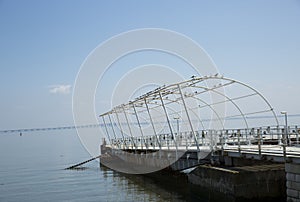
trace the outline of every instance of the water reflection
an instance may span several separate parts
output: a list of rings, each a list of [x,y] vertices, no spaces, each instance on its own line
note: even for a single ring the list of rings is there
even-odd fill
[[[187,201],[207,201],[200,198],[197,194],[192,192],[184,176],[172,176],[166,173],[162,174],[157,174],[149,176],[141,175],[131,175],[119,173],[112,170],[103,166],[99,166],[104,179],[113,181],[113,190],[107,194],[113,195],[110,197],[116,197],[115,190],[119,190],[119,193],[127,193],[121,198],[114,198],[115,200],[126,201],[174,201],[178,202]]]

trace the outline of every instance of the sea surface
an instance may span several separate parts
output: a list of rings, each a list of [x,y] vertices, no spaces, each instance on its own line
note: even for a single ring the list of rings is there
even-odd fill
[[[98,161],[93,161],[85,165],[85,169],[73,170],[63,170],[69,166],[87,160],[91,157],[82,145],[74,129],[61,131],[35,132],[19,134],[0,134],[0,201],[5,202],[24,201],[22,202],[43,201],[110,201],[205,201],[195,194],[186,189],[184,182],[167,182],[143,176],[125,175],[100,166]]]

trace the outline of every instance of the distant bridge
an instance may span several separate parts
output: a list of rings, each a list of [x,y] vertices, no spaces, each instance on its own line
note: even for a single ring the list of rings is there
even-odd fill
[[[30,128],[18,129],[0,130],[0,134],[20,133],[29,132],[43,131],[60,130],[67,130],[81,128],[94,128],[99,127],[102,125],[100,124],[87,124],[89,125],[73,126],[66,126],[56,127],[38,128]]]

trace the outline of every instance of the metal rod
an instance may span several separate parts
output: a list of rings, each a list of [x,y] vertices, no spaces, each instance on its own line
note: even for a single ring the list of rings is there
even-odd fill
[[[296,143],[298,146],[299,142],[299,132],[297,126],[295,126],[296,138]]]
[[[156,131],[153,121],[149,108],[146,98],[144,98],[144,101],[146,106],[150,121],[154,134],[156,137],[156,139],[160,149],[161,149],[161,145],[160,140],[156,132]]]
[[[131,137],[131,141],[132,141],[135,148],[137,147],[134,141],[134,137],[133,137],[130,125],[128,119],[124,106],[122,106],[122,107],[125,117],[128,127]]]
[[[194,137],[194,139],[196,143],[197,148],[197,152],[200,152],[200,150],[196,135],[195,134],[191,120],[189,114],[187,110],[187,108],[182,92],[180,85],[178,84],[179,93],[180,93],[183,104],[186,114],[186,115],[188,119],[189,124],[191,129],[191,131]],[[199,155],[198,156],[199,158]]]
[[[280,128],[278,124],[276,128],[277,128],[277,133],[278,145],[281,145],[283,143],[280,137]]]
[[[147,150],[148,148],[148,146],[144,139],[144,135],[142,129],[138,116],[134,103],[132,104],[134,111],[137,121],[139,127],[142,137],[141,146],[143,150],[143,142],[145,145]]]
[[[112,129],[115,140],[117,140],[116,135],[112,122],[109,112],[108,115],[109,119]],[[118,145],[120,149],[120,144],[118,144]]]
[[[119,117],[117,112],[115,112],[117,118],[118,124],[119,125],[121,134],[123,140],[124,146],[123,144],[123,149],[125,145],[126,149],[127,147],[126,139],[125,139],[123,130],[120,122]]]
[[[176,151],[177,153],[177,144],[174,136],[170,122],[167,111],[166,110],[163,99],[162,98],[161,92],[159,90],[159,95],[162,105],[164,112],[166,116],[167,121],[170,132],[174,142],[175,143]],[[167,142],[169,142],[168,140]]]
[[[104,117],[103,115],[102,118],[104,125],[106,133],[110,143],[112,144],[112,142],[108,131]]]
[[[286,158],[286,136],[284,135],[286,130],[284,129],[283,129],[282,133],[282,137],[283,141],[282,139],[283,145],[282,143],[283,149],[283,155],[285,160]]]
[[[287,120],[287,111],[282,111],[281,114],[283,114],[285,117],[285,122],[284,135],[282,136],[284,136],[283,140],[284,138],[283,143],[283,153],[285,160],[286,158],[286,147],[288,143],[287,140],[288,142],[288,127],[287,123],[288,125]]]
[[[258,146],[259,156],[261,159],[261,129],[257,129],[258,141]]]
[[[241,150],[240,137],[241,133],[240,129],[237,130],[238,140],[238,148],[239,154],[241,154]]]

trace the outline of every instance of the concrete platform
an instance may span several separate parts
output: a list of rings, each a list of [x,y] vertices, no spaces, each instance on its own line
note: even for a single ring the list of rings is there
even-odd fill
[[[188,174],[188,179],[190,183],[197,185],[201,188],[201,187],[220,193],[224,194],[227,196],[231,196],[234,201],[254,200],[265,201],[285,201],[286,197],[285,176],[285,168],[284,164],[271,164],[269,165],[246,166],[234,167],[219,167],[207,165],[199,166],[194,170]]]

